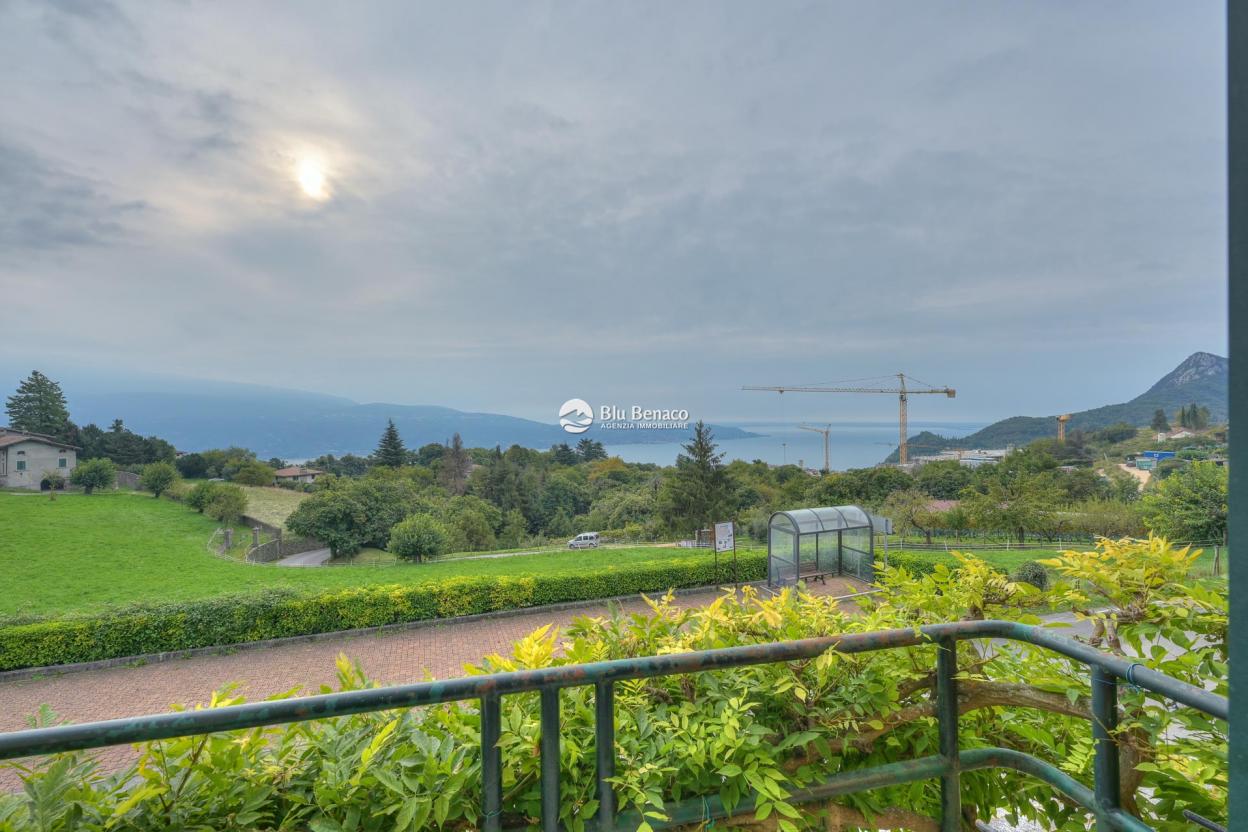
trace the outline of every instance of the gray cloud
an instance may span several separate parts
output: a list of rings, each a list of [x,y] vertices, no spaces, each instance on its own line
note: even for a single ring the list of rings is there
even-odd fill
[[[541,4],[382,4],[365,12],[333,4],[61,5],[0,6],[0,68],[15,90],[0,117],[0,285],[57,284],[76,298],[69,319],[145,317],[143,332],[168,346],[108,337],[108,362],[142,369],[303,386],[370,399],[439,403],[536,415],[571,394],[625,401],[668,392],[722,416],[774,413],[736,390],[741,383],[813,381],[904,370],[965,391],[946,413],[970,419],[1089,405],[1131,395],[1194,349],[1225,349],[1222,20],[1215,5],[1139,4],[1127,12],[1098,5],[958,4],[889,5],[694,3],[665,7]],[[99,360],[104,345],[84,326],[53,349],[65,364]],[[324,164],[331,199],[317,203],[300,194],[294,172],[306,157]],[[844,402],[844,416],[877,414],[878,402]],[[23,250],[60,250],[60,256],[25,262]]]
[[[27,149],[0,142],[0,258],[67,247],[99,245],[119,240],[148,207],[140,200],[117,202],[111,198],[106,187],[85,177],[77,175]]]

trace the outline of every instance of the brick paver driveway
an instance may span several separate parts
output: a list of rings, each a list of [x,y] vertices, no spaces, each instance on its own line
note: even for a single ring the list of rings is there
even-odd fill
[[[239,683],[239,692],[251,701],[301,685],[313,692],[321,685],[335,683],[335,658],[341,653],[360,663],[370,677],[386,684],[418,682],[429,676],[444,679],[462,676],[464,663],[473,663],[492,653],[509,653],[513,642],[546,624],[564,627],[578,616],[606,614],[605,601],[557,611],[538,610],[514,616],[437,624],[414,629],[289,644],[228,654],[202,656],[141,666],[86,671],[0,684],[0,732],[27,728],[26,718],[46,703],[63,719],[77,723],[167,711],[174,704],[192,705],[207,700],[210,693],[228,683]],[[862,591],[866,586],[850,579],[828,578],[826,584],[814,584],[810,590],[816,594],[843,595]],[[677,596],[681,607],[704,605],[715,598],[719,592],[709,591]],[[128,749],[109,749],[98,752],[105,765],[119,766],[130,756]],[[627,613],[647,609],[640,597],[620,604]],[[15,782],[9,773],[0,773],[0,788],[12,788]]]

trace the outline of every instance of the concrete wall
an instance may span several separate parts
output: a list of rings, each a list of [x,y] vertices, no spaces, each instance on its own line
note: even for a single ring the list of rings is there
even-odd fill
[[[0,486],[15,488],[26,488],[38,490],[45,470],[56,470],[68,479],[77,463],[75,449],[61,448],[38,441],[28,440],[0,449]],[[24,470],[18,470],[20,462],[25,462]],[[65,459],[65,466],[60,468],[59,461]]]

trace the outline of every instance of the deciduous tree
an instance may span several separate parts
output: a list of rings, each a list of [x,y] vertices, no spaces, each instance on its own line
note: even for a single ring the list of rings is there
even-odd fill
[[[1226,469],[1207,462],[1197,462],[1177,470],[1142,496],[1141,505],[1145,523],[1150,530],[1174,540],[1185,541],[1217,541],[1225,543],[1227,532],[1228,504],[1228,479]]]
[[[442,485],[452,496],[461,495],[465,492],[471,463],[459,433],[455,433],[443,453],[439,469],[439,478]]]
[[[176,468],[168,462],[156,462],[145,466],[140,477],[140,484],[143,489],[152,492],[154,497],[159,497],[177,481],[178,475]]]
[[[390,534],[387,549],[398,557],[418,561],[433,558],[445,553],[448,540],[446,529],[432,517],[423,514],[410,516],[395,525]]]

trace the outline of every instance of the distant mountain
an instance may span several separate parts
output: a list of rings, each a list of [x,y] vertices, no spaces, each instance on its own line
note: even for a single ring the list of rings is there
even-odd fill
[[[1071,414],[1067,430],[1092,431],[1118,422],[1147,427],[1157,408],[1163,409],[1171,420],[1180,407],[1194,403],[1208,408],[1212,422],[1224,422],[1228,417],[1229,363],[1226,358],[1205,352],[1196,352],[1146,391],[1128,402],[1103,406]],[[922,454],[957,448],[1001,448],[1011,445],[1022,446],[1036,439],[1056,435],[1056,414],[1041,417],[1017,416],[1001,420],[965,437],[953,439],[925,431],[909,439],[912,454]],[[895,450],[886,461],[895,462],[898,456]]]
[[[306,459],[325,454],[369,454],[375,447],[388,418],[393,419],[409,449],[447,440],[458,431],[467,447],[522,446],[544,449],[561,442],[575,443],[584,436],[613,445],[684,441],[692,431],[668,430],[600,430],[596,425],[578,436],[564,432],[554,420],[548,423],[499,414],[467,412],[439,406],[377,403],[361,404],[339,397],[287,389],[213,383],[200,392],[191,392],[181,385],[175,390],[76,394],[67,386],[72,419],[81,426],[92,422],[106,428],[117,417],[139,434],[160,436],[184,451],[236,445],[252,449],[262,458]],[[757,435],[736,427],[718,426],[713,429],[717,439],[747,438]]]

